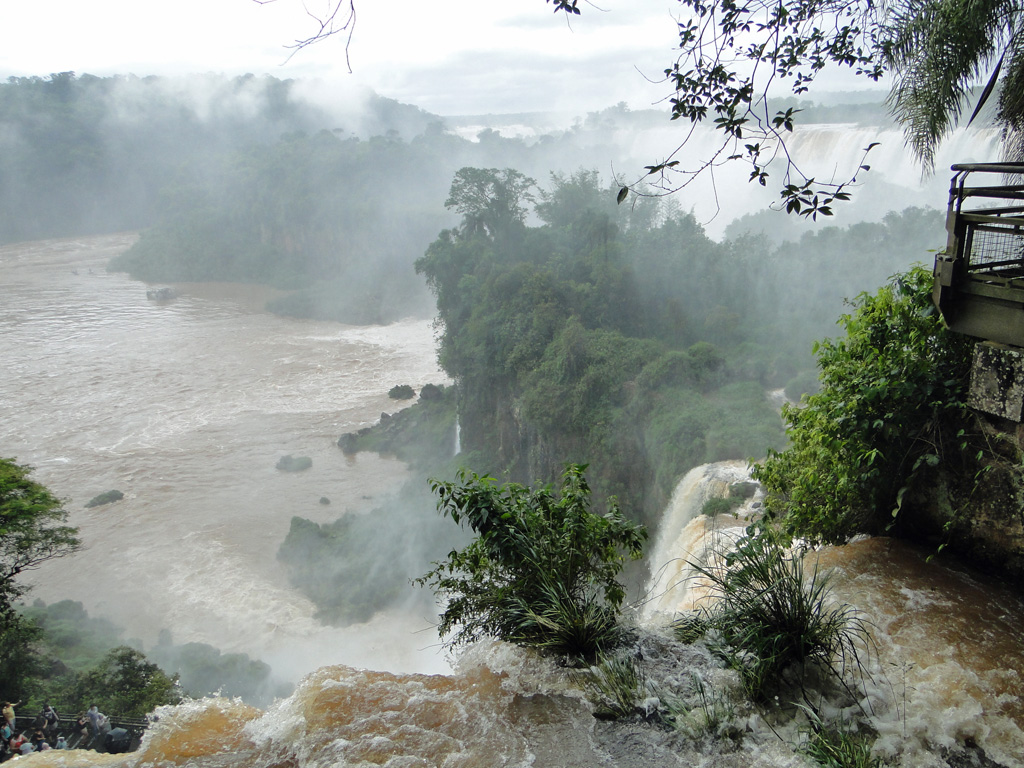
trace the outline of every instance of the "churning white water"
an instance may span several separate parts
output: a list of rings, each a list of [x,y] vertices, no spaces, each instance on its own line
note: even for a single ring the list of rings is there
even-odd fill
[[[347,630],[327,628],[312,620],[313,604],[289,587],[275,555],[295,515],[326,523],[347,511],[366,513],[399,487],[407,475],[403,464],[368,453],[346,458],[334,443],[340,434],[372,423],[396,405],[386,394],[395,384],[445,383],[437,366],[431,322],[413,319],[378,328],[280,318],[261,309],[270,292],[255,286],[182,284],[172,302],[149,301],[144,284],[104,270],[108,259],[131,245],[133,234],[0,247],[0,333],[4,376],[0,376],[0,453],[36,467],[34,478],[69,500],[70,522],[79,527],[86,547],[77,555],[48,563],[30,576],[36,598],[80,600],[92,614],[107,616],[150,646],[161,627],[171,629],[175,643],[198,641],[260,657],[291,680],[329,661],[412,672],[446,669],[430,626],[434,606],[396,613]],[[275,469],[284,453],[312,457],[313,468],[296,474]],[[115,488],[126,497],[113,505],[84,509],[90,497]]]
[[[876,736],[874,752],[903,766],[936,765],[935,753],[967,744],[980,746],[989,757],[1006,766],[1024,766],[1024,702],[1021,697],[1021,672],[1024,668],[1024,608],[1019,595],[998,582],[928,558],[929,553],[902,542],[881,537],[861,540],[843,547],[826,547],[805,556],[805,571],[809,573],[816,567],[831,574],[834,601],[854,606],[870,628],[871,643],[864,651],[866,675],[858,680],[859,701]],[[692,610],[710,597],[691,564],[703,564],[727,550],[731,542],[742,535],[751,513],[756,513],[757,495],[734,515],[707,516],[700,513],[707,499],[724,495],[729,484],[749,479],[744,463],[729,462],[696,467],[679,483],[656,537],[650,560],[653,574],[648,587],[649,601],[645,609],[649,621],[663,621],[679,612]]]

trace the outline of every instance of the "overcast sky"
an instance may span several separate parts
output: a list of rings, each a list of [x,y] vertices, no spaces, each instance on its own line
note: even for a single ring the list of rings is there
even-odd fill
[[[0,77],[40,75],[69,70],[103,76],[112,74],[165,75],[205,72],[270,74],[280,78],[319,78],[367,85],[382,94],[443,115],[568,109],[583,114],[625,100],[634,110],[653,106],[668,92],[664,84],[652,84],[674,58],[676,0],[610,0],[599,8],[582,2],[583,13],[569,24],[543,0],[356,0],[358,17],[350,52],[353,74],[347,73],[342,35],[297,53],[288,62],[286,45],[315,31],[301,0],[280,0],[263,6],[247,0],[0,0]],[[305,0],[311,13],[327,7],[327,0]]]

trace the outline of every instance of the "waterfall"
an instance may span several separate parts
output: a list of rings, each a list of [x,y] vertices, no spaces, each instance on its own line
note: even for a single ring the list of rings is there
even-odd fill
[[[461,429],[457,414],[455,420],[454,441],[453,456],[458,456],[461,452]]]
[[[835,217],[825,217],[820,226],[849,224],[861,220],[878,221],[888,212],[913,207],[946,209],[950,165],[954,163],[997,161],[1001,157],[999,129],[987,127],[956,128],[943,140],[935,157],[935,172],[926,175],[908,148],[901,130],[891,126],[866,126],[846,124],[800,124],[787,142],[802,171],[820,181],[842,183],[856,175],[858,182],[846,190],[852,192],[852,201],[837,207]],[[778,192],[773,181],[766,188],[749,182],[750,167],[739,161],[716,168],[715,173],[699,177],[679,193],[678,200],[695,214],[711,237],[719,240],[728,224],[743,213],[761,211],[778,201]],[[678,125],[665,124],[638,131],[623,129],[613,137],[634,157],[648,158],[664,155],[666,147],[673,148],[679,144]],[[675,157],[686,168],[697,168],[720,147],[721,132],[702,124]],[[781,179],[782,161],[772,164],[773,179]],[[864,148],[877,143],[865,157]],[[861,165],[871,168],[863,173]]]
[[[747,463],[734,461],[702,465],[690,470],[675,488],[658,530],[649,558],[651,576],[646,587],[647,601],[643,612],[648,620],[658,614],[669,614],[692,609],[694,604],[703,594],[691,563],[705,563],[729,540],[739,537],[747,524],[741,506],[737,516],[724,515],[712,520],[701,513],[708,499],[726,496],[729,485],[750,480]],[[748,509],[758,501],[745,503]]]

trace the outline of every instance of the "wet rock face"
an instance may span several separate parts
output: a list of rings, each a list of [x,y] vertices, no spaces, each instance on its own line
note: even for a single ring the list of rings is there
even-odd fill
[[[1024,412],[1024,350],[996,346],[989,343],[980,343],[975,348],[968,399],[968,405],[974,409],[1004,419],[1020,423]]]
[[[900,521],[894,533],[954,553],[979,569],[1016,581],[1024,578],[1024,464],[1021,459],[1024,433],[1015,423],[992,415],[978,414],[977,424],[988,446],[985,454],[970,473],[954,468],[940,468],[933,480],[905,510],[907,519]]]

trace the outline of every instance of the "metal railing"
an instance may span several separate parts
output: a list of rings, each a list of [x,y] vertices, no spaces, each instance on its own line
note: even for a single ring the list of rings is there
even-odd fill
[[[90,734],[83,737],[80,733],[76,718],[71,718],[61,716],[52,734],[54,741],[57,735],[64,735],[69,749],[86,748],[103,751],[103,735],[94,738]],[[109,729],[122,728],[128,732],[130,740],[130,751],[137,749],[143,734],[150,723],[146,718],[127,718],[115,716],[108,719]],[[34,731],[38,716],[16,716],[16,732],[23,734],[26,738],[30,738]]]

